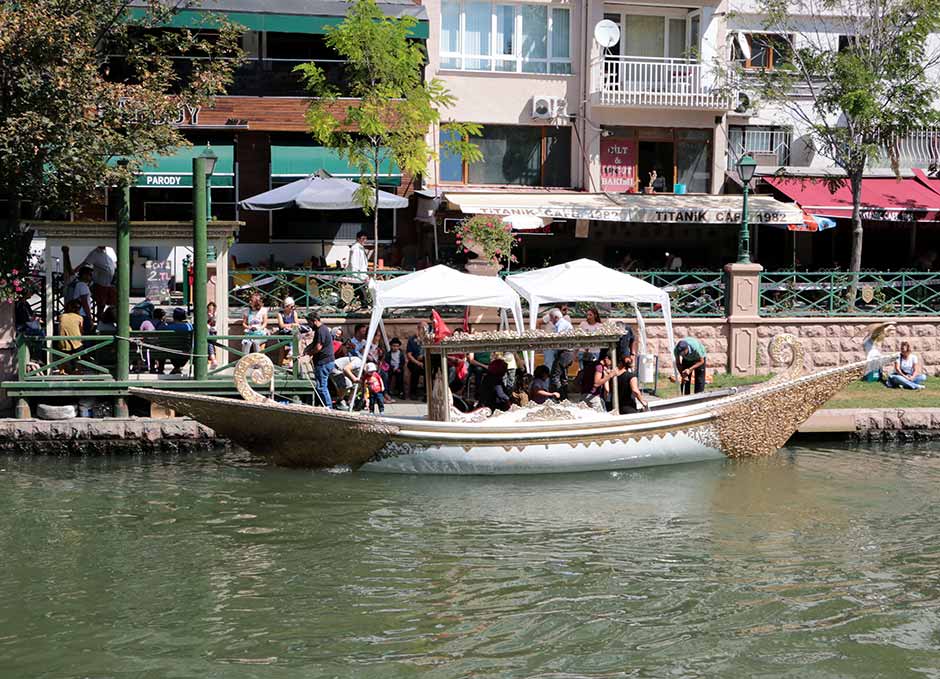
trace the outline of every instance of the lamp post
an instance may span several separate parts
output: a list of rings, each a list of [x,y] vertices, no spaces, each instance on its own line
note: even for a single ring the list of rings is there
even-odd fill
[[[751,181],[755,173],[757,166],[756,162],[748,153],[740,158],[737,164],[738,173],[743,185],[743,201],[741,221],[738,242],[738,263],[746,264],[750,263],[749,223],[748,204],[748,195]]]
[[[212,151],[211,144],[207,144],[206,148],[199,156],[205,159],[207,181],[206,208],[207,220],[212,221],[211,180],[219,157]]]
[[[206,380],[208,375],[207,277],[207,230],[208,204],[207,187],[215,168],[217,157],[208,147],[204,153],[193,158],[193,275],[192,298],[193,307],[194,345],[194,380]]]

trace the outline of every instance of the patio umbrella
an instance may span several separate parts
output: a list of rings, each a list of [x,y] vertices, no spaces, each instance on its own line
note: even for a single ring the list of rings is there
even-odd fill
[[[293,207],[315,210],[345,210],[362,208],[361,204],[356,200],[355,193],[361,187],[358,183],[341,178],[333,177],[323,171],[277,188],[240,201],[239,206],[247,210],[275,210]],[[385,191],[379,191],[378,204],[379,209],[404,208],[409,204],[407,199]]]
[[[772,224],[773,227],[784,229],[794,233],[791,244],[791,266],[796,267],[796,247],[795,234],[801,232],[808,232],[815,233],[833,228],[837,225],[835,220],[824,216],[814,215],[804,211],[803,216],[803,223],[797,224]]]

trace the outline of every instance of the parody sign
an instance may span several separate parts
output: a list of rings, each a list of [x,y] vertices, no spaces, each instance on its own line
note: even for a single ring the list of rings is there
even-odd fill
[[[145,296],[148,301],[161,304],[170,302],[170,281],[172,277],[172,263],[168,260],[157,261],[151,260],[146,260],[145,265],[147,273]]]
[[[635,139],[612,137],[602,137],[600,142],[601,178],[601,190],[608,193],[636,192],[636,166],[637,156]]]

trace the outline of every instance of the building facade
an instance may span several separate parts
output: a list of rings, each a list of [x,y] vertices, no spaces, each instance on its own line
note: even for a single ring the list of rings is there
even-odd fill
[[[428,0],[425,4],[430,24],[428,77],[440,78],[456,96],[457,105],[442,118],[483,124],[483,136],[473,140],[485,154],[482,162],[466,164],[439,147],[440,159],[427,169],[426,190],[440,199],[438,241],[448,248],[448,220],[485,209],[507,216],[520,212],[543,217],[550,227],[523,239],[523,261],[532,266],[577,255],[596,257],[609,264],[638,263],[645,268],[659,268],[678,255],[686,267],[716,268],[736,257],[741,198],[735,163],[746,153],[758,160],[760,176],[788,174],[808,180],[833,176],[833,162],[816,152],[806,130],[786,110],[758,102],[749,73],[781,66],[783,51],[781,36],[766,31],[764,19],[749,0],[680,0],[657,4],[590,0],[509,2],[466,0]],[[757,258],[775,267],[844,265],[851,238],[844,211],[825,205],[839,226],[826,234],[795,234],[784,228],[794,215],[769,202],[752,220],[751,239]],[[940,136],[927,130],[899,141],[903,174],[913,180],[910,168],[925,167],[940,154]],[[898,238],[897,221],[921,221],[921,245],[932,240],[932,221],[889,205],[872,204],[896,218],[869,220],[874,242]],[[838,20],[807,37],[841,50],[850,38],[839,34]],[[768,200],[802,204],[801,198],[759,179],[756,190]],[[871,162],[872,184],[893,176],[886,153]],[[597,217],[598,194],[605,194],[626,210]],[[538,194],[546,206],[565,205],[566,209],[532,210],[533,199],[519,194]],[[446,141],[446,133],[434,130],[430,139],[439,144]],[[874,265],[882,248],[871,248]],[[803,91],[793,95],[811,106]],[[694,208],[717,206],[715,214]]]

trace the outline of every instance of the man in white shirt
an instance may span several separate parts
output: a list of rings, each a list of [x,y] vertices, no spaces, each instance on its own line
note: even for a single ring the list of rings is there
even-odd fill
[[[365,246],[368,239],[368,235],[364,230],[357,233],[356,242],[350,247],[349,262],[349,270],[356,272],[368,272],[369,256]]]
[[[73,300],[77,300],[80,304],[79,312],[83,319],[84,332],[90,334],[93,327],[93,322],[91,306],[91,290],[90,285],[93,279],[93,271],[90,267],[82,265],[78,270],[77,275],[66,285],[64,293],[64,302],[66,305]]]
[[[556,351],[550,375],[550,381],[551,391],[559,393],[562,401],[568,398],[568,382],[567,371],[574,360],[574,353],[569,349]],[[573,332],[573,326],[560,309],[554,307],[549,313],[550,320],[556,333]]]

